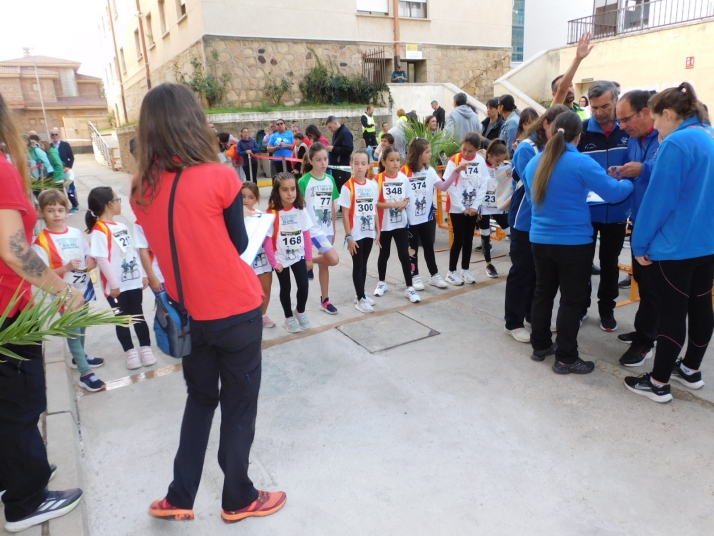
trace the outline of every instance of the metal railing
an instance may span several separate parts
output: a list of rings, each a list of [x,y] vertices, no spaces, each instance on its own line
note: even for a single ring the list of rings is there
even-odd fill
[[[387,64],[388,60],[386,55],[386,51],[384,47],[379,47],[363,53],[362,73],[370,83],[379,83],[388,82]]]
[[[91,137],[93,145],[95,145],[104,158],[105,162],[108,167],[112,167],[112,153],[111,149],[106,142],[98,130],[92,123],[93,122],[88,121],[89,130]]]
[[[597,13],[593,15],[569,21],[568,26],[568,44],[576,43],[582,34],[588,32],[592,33],[594,39],[602,39],[630,33],[644,31],[707,18],[714,17],[714,1],[710,0],[626,0],[623,7],[619,9]]]

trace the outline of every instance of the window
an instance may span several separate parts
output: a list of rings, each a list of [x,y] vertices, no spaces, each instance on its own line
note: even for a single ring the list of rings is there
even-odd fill
[[[119,51],[120,63],[122,72],[126,74],[126,66],[125,61],[123,48],[120,48]]]
[[[37,84],[32,84],[32,88],[34,92],[35,91],[39,92],[39,85]]]
[[[179,20],[186,15],[186,11],[185,0],[175,0],[176,7],[177,17]]]
[[[68,97],[75,97],[79,95],[74,70],[70,68],[63,68],[59,70],[60,80],[63,96]]]
[[[426,0],[412,0],[410,1],[399,1],[399,17],[416,18],[426,18]]]
[[[152,22],[151,13],[147,13],[145,20],[145,35],[148,40],[149,48],[155,46],[155,43],[152,30]]]
[[[109,64],[108,72],[109,76],[107,78],[108,82],[114,83],[114,71],[113,66],[111,61]]]
[[[45,120],[42,118],[39,119],[39,124],[45,124]]]
[[[143,56],[142,51],[141,43],[138,29],[137,29],[135,30],[134,31],[134,35],[135,47],[138,61],[139,60],[141,60]]]
[[[389,10],[389,0],[357,0],[357,11],[367,12],[379,14],[388,14]]]
[[[161,32],[162,36],[167,33],[167,29],[165,15],[165,7],[164,0],[158,0],[159,19]]]
[[[32,118],[29,119],[29,124],[32,125],[36,125],[37,123],[36,119]]]

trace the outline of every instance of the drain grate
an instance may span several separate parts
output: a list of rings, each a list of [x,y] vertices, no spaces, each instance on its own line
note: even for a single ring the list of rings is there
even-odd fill
[[[437,335],[440,333],[400,313],[392,313],[387,315],[375,317],[358,322],[351,323],[338,327],[338,330],[371,353],[386,350]]]

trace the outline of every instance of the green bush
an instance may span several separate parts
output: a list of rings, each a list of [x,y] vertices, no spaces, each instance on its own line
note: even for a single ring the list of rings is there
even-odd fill
[[[228,91],[228,86],[231,79],[231,74],[225,73],[219,77],[210,72],[206,74],[201,58],[194,56],[190,58],[190,63],[193,69],[193,73],[189,75],[181,71],[177,60],[174,61],[173,68],[176,79],[179,83],[189,86],[197,95],[205,101],[210,109],[222,103]],[[212,56],[215,62],[218,58],[217,51],[213,51]]]
[[[267,76],[264,89],[264,94],[274,106],[280,106],[283,96],[291,90],[291,83],[287,78],[283,77],[279,80],[273,80],[272,76]]]

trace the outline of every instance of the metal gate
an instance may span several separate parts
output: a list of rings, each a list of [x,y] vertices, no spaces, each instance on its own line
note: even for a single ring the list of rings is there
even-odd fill
[[[362,74],[370,83],[380,83],[388,81],[387,64],[388,59],[387,59],[384,46],[363,53]]]

